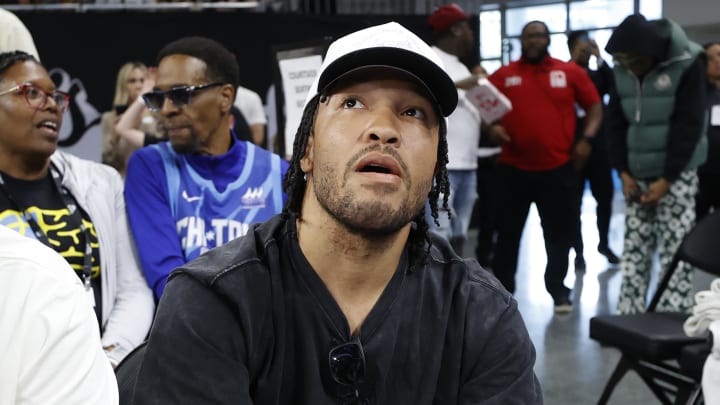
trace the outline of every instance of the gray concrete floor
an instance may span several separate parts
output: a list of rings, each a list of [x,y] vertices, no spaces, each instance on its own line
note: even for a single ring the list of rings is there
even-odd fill
[[[619,358],[619,353],[616,349],[602,347],[589,338],[589,319],[597,314],[613,312],[616,305],[621,276],[618,269],[609,265],[605,258],[596,251],[598,236],[595,218],[595,202],[587,192],[583,202],[582,226],[585,248],[584,254],[587,265],[584,272],[575,272],[573,266],[574,252],[570,252],[570,266],[565,284],[574,289],[573,296],[574,308],[571,314],[555,315],[553,311],[553,301],[544,288],[544,271],[546,259],[540,221],[535,208],[531,209],[522,238],[518,268],[516,298],[537,352],[535,371],[542,385],[545,403],[550,405],[579,404],[595,404]],[[619,384],[610,400],[611,404],[633,405],[659,403],[636,374],[630,372]],[[622,250],[624,226],[624,203],[618,199],[614,208],[609,239],[612,250],[619,256]],[[470,255],[474,254],[476,233],[472,229],[465,251]]]

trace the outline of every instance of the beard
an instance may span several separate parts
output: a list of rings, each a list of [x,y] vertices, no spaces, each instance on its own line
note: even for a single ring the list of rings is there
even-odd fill
[[[541,50],[536,54],[538,55],[530,55],[528,54],[528,50],[523,48],[522,51],[522,55],[525,60],[532,64],[536,64],[542,61],[547,55],[548,57],[548,52],[547,48]]]
[[[335,171],[329,166],[318,166],[313,174],[315,196],[323,209],[337,221],[354,234],[375,238],[389,235],[395,233],[412,221],[423,208],[433,179],[429,179],[415,186],[407,179],[408,170],[402,170],[405,174],[403,186],[407,192],[407,196],[398,207],[394,207],[382,197],[397,192],[396,187],[385,185],[378,185],[362,196],[347,188],[347,178],[354,170],[353,163],[368,151],[379,148],[372,147],[359,152],[347,165],[341,181],[333,175]],[[396,157],[399,163],[406,169],[401,160]],[[388,154],[395,155],[394,150]]]
[[[201,143],[198,136],[192,132],[189,137],[182,139],[177,139],[169,138],[170,143],[173,149],[176,153],[183,154],[191,154],[196,152],[200,149]]]

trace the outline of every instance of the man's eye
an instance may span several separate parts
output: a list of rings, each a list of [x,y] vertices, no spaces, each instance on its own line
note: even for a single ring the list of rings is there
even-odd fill
[[[421,119],[425,118],[426,116],[425,112],[423,110],[415,108],[410,108],[404,112],[404,115]]]
[[[360,101],[354,98],[348,98],[343,101],[343,108],[350,109],[362,108],[365,106]]]

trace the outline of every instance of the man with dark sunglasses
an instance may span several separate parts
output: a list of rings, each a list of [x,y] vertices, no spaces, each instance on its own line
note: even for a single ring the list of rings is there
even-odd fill
[[[540,387],[533,371],[535,352],[513,297],[473,260],[460,258],[442,236],[429,234],[423,208],[429,197],[433,219],[438,220],[438,195],[448,191],[446,119],[456,106],[458,93],[439,58],[425,42],[395,22],[352,33],[332,43],[308,96],[285,183],[288,201],[283,213],[251,229],[247,235],[214,250],[172,273],[163,296],[137,381],[134,404],[482,404],[542,404]]]
[[[266,220],[281,211],[285,198],[281,182],[289,164],[278,156],[247,142],[238,140],[231,127],[231,112],[239,79],[238,66],[234,54],[215,41],[200,37],[187,37],[168,44],[159,53],[157,75],[154,90],[146,93],[142,97],[147,107],[156,113],[161,127],[169,140],[137,151],[129,161],[126,177],[125,196],[130,223],[146,278],[157,299],[161,297],[170,271],[197,257],[204,252],[245,234],[252,223]]]

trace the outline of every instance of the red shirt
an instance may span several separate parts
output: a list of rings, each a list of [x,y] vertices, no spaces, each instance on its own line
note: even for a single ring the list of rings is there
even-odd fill
[[[548,56],[537,65],[529,63],[522,58],[499,69],[488,78],[494,85],[509,98],[512,104],[512,111],[503,117],[501,122],[511,138],[511,142],[504,144],[498,161],[522,170],[537,171],[556,168],[568,162],[574,142],[574,134],[576,119],[575,102],[579,104],[586,110],[601,100],[594,85],[586,72],[574,63],[564,62]]]

